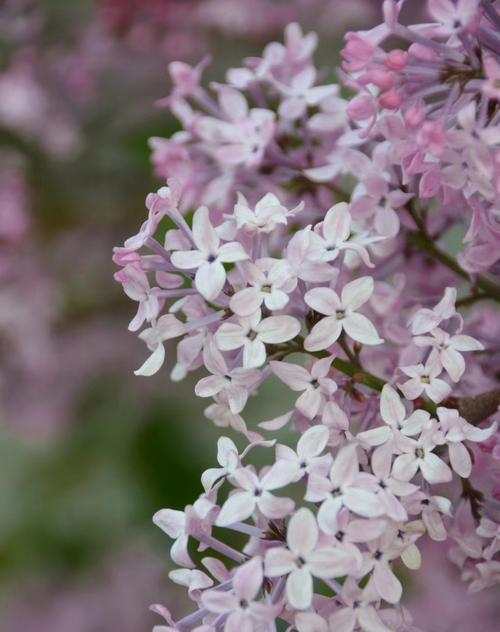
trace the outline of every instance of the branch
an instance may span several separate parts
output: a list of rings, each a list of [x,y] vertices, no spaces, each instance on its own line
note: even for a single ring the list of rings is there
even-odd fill
[[[457,401],[457,407],[461,416],[472,424],[477,424],[481,422],[498,411],[500,404],[500,387],[492,390],[475,396],[459,398]]]

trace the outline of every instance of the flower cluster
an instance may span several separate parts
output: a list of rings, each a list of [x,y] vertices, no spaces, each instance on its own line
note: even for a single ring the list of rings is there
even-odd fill
[[[197,610],[176,622],[164,606],[153,607],[167,622],[156,630],[273,630],[279,620],[302,632],[411,630],[411,616],[402,605],[403,587],[398,576],[401,562],[412,571],[420,568],[419,538],[457,542],[451,554],[472,591],[497,583],[500,579],[498,440],[496,414],[500,401],[497,382],[500,326],[493,302],[500,300],[498,277],[500,186],[499,14],[495,2],[429,0],[430,23],[405,26],[398,19],[403,2],[384,0],[384,22],[372,30],[347,34],[339,78],[355,94],[346,101],[336,83],[325,83],[312,60],[317,38],[293,23],[286,28],[285,43],[270,43],[260,58],[251,58],[208,91],[200,84],[206,60],[195,67],[171,63],[172,92],[163,100],[184,127],[169,139],[151,139],[155,169],[168,183],[146,199],[149,215],[137,234],[115,249],[116,279],[139,309],[129,325],[147,345],[150,354],[135,374],[152,376],[165,364],[165,341],[178,339],[171,377],[176,381],[203,367],[208,372],[196,383],[195,394],[212,400],[205,413],[216,425],[238,431],[246,445],[242,452],[226,435],[218,442],[218,467],[203,472],[203,494],[183,511],[162,509],[153,521],[172,538],[173,581],[186,587]],[[284,383],[293,394],[279,417],[258,422],[244,417],[247,402],[267,381]],[[394,36],[409,43],[406,49],[386,49]],[[262,452],[266,465],[252,457]]]

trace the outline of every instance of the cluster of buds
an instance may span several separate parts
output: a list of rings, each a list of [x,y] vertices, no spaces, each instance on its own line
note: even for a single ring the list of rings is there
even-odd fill
[[[500,138],[499,133],[500,19],[495,2],[429,0],[431,23],[405,26],[398,21],[403,2],[384,1],[384,22],[372,30],[347,34],[339,78],[355,95],[344,100],[336,83],[320,84],[312,57],[317,39],[292,23],[285,31],[285,43],[269,43],[261,58],[250,58],[207,91],[200,83],[206,60],[194,67],[179,63],[169,65],[174,90],[162,101],[184,126],[169,139],[152,138],[154,166],[168,184],[146,198],[149,215],[138,233],[115,250],[116,278],[139,307],[129,327],[147,344],[150,354],[135,374],[149,376],[163,368],[166,340],[179,340],[170,378],[177,381],[200,369],[207,370],[195,386],[197,396],[212,399],[205,413],[216,425],[240,433],[242,450],[226,435],[218,442],[218,466],[202,473],[203,494],[183,511],[163,508],[153,521],[173,539],[171,580],[186,587],[197,610],[176,621],[164,606],[153,606],[165,619],[158,631],[274,630],[280,621],[301,632],[414,630],[398,576],[399,561],[414,571],[420,567],[419,540],[455,541],[451,555],[473,591],[499,582],[500,473],[496,414],[500,401],[497,381],[500,326],[494,303],[500,301],[497,261],[500,257]],[[280,417],[259,421],[244,416],[247,400],[273,379],[295,392]],[[394,35],[409,42],[407,49],[386,50],[383,43]]]

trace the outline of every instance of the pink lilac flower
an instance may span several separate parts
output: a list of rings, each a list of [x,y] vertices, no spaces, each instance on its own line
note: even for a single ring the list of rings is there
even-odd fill
[[[222,290],[226,279],[226,273],[223,263],[231,263],[248,259],[248,255],[240,244],[236,242],[225,243],[221,245],[220,240],[209,218],[209,210],[205,207],[200,207],[193,216],[193,241],[197,249],[186,251],[176,251],[172,253],[171,258],[173,264],[183,270],[192,270],[196,269],[195,282],[196,287],[202,296],[208,300],[215,300]]]
[[[292,516],[287,529],[287,548],[275,547],[268,550],[265,559],[265,575],[269,577],[278,577],[287,576],[286,591],[287,599],[291,606],[300,610],[307,609],[311,604],[313,596],[313,577],[325,579],[342,576],[353,568],[353,560],[341,550],[336,548],[318,546],[319,532],[315,517],[309,509],[301,508]]]
[[[314,288],[306,293],[304,299],[307,305],[320,314],[326,315],[313,328],[305,341],[305,348],[309,351],[315,351],[326,349],[338,340],[343,330],[354,340],[363,344],[376,345],[383,342],[379,337],[374,326],[366,316],[358,313],[357,309],[367,302],[373,291],[373,280],[369,277],[363,277],[345,285],[340,298],[336,292],[329,288]]]

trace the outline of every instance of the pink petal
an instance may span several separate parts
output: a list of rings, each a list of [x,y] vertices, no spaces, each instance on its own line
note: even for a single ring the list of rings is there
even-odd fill
[[[241,244],[237,242],[230,242],[222,245],[218,250],[218,258],[221,262],[230,263],[241,261],[248,259],[248,255]]]
[[[304,300],[307,305],[317,312],[329,316],[334,316],[337,310],[342,308],[338,295],[330,288],[319,287],[308,291],[304,296]]]
[[[141,366],[140,368],[134,371],[134,374],[138,376],[150,376],[156,373],[160,369],[164,362],[165,356],[165,349],[162,343],[158,344],[153,352],[146,360]]]
[[[216,255],[219,247],[220,240],[216,232],[209,219],[209,211],[207,207],[203,206],[196,210],[193,217],[193,226],[192,228],[194,241],[199,250],[215,255]]]
[[[343,497],[344,504],[352,511],[362,516],[369,517],[375,517],[380,516],[383,512],[380,502],[377,496],[371,492],[358,488],[350,487],[345,490]]]
[[[261,291],[254,287],[248,287],[236,293],[231,297],[230,304],[230,309],[236,314],[240,316],[249,316],[251,315],[260,308],[262,301],[262,296]]]
[[[380,401],[380,410],[383,420],[389,425],[399,425],[404,420],[406,413],[405,408],[398,394],[394,388],[387,383],[382,389]]]
[[[330,316],[322,319],[314,326],[309,335],[305,338],[304,347],[307,351],[313,352],[329,348],[339,337],[342,330],[342,326],[335,316]]]
[[[211,263],[207,262],[202,263],[198,269],[195,276],[195,284],[197,289],[206,300],[211,301],[215,299],[222,291],[226,278],[226,273],[223,265],[218,260]]]
[[[227,351],[240,348],[246,342],[246,338],[242,330],[241,326],[234,323],[223,323],[219,328],[215,335],[215,341],[218,347],[222,351]]]
[[[265,319],[258,325],[258,334],[260,339],[265,343],[282,343],[292,339],[300,332],[301,326],[298,320],[290,316],[272,316]]]
[[[286,574],[290,572],[296,567],[295,562],[295,556],[291,551],[286,548],[280,547],[274,547],[267,550],[265,558],[265,562],[264,566],[265,570],[265,575],[269,577],[278,577]]]
[[[325,448],[329,438],[329,431],[324,425],[317,425],[307,430],[300,438],[297,445],[297,454],[303,458],[310,458],[318,456]]]
[[[248,562],[242,565],[237,571],[233,579],[233,587],[234,591],[239,598],[245,599],[249,602],[254,600],[261,587],[263,580],[263,573],[262,562],[259,557],[254,557]]]
[[[378,615],[374,607],[372,606],[366,606],[358,609],[357,614],[359,623],[363,632],[391,632],[391,629],[384,624]]]
[[[329,209],[323,221],[323,235],[330,243],[337,243],[345,241],[349,237],[350,231],[351,219],[349,211],[349,207],[347,203],[341,202]]]
[[[307,370],[301,366],[281,361],[271,361],[270,365],[273,372],[277,376],[294,391],[301,391],[308,387],[311,380],[311,376]]]
[[[245,492],[237,492],[228,497],[221,510],[217,518],[216,523],[219,526],[226,526],[247,519],[253,512],[255,508],[256,500],[255,496],[250,492],[243,491]]]
[[[211,375],[201,379],[195,386],[195,394],[200,397],[211,397],[220,392],[224,388],[226,381],[223,377],[215,376]]]
[[[258,501],[258,507],[262,514],[268,518],[273,519],[281,519],[290,514],[294,507],[294,501],[288,498],[278,497],[275,496],[269,492],[263,492]]]
[[[192,250],[190,251],[176,251],[171,254],[171,261],[174,266],[180,269],[194,269],[199,267],[202,263],[206,261],[207,257],[204,253],[198,250]]]
[[[257,338],[253,341],[245,340],[243,359],[243,366],[246,368],[256,368],[262,366],[266,360],[266,351],[265,346],[262,341]]]
[[[344,286],[341,297],[344,308],[348,307],[353,310],[356,310],[367,301],[373,293],[374,285],[372,277],[362,277],[349,283]]]
[[[358,313],[352,313],[345,317],[341,322],[347,334],[353,339],[363,344],[372,345],[377,345],[382,343],[383,341],[378,335],[377,331],[369,319]]]
[[[313,419],[318,412],[321,404],[321,395],[318,389],[308,388],[298,398],[295,403],[296,408],[306,417],[309,419]]]
[[[290,462],[282,460],[273,464],[269,470],[264,475],[261,480],[262,488],[268,490],[275,490],[286,486],[293,480],[296,470],[291,471],[290,466]]]
[[[402,594],[402,588],[401,584],[392,571],[387,562],[382,561],[375,564],[373,578],[376,589],[379,595],[384,599],[390,603],[395,604],[400,601]]]
[[[352,632],[356,624],[356,615],[354,611],[350,608],[343,608],[336,611],[329,619],[329,630],[335,630],[335,632]]]
[[[233,593],[216,590],[209,590],[204,592],[203,592],[201,597],[203,605],[211,612],[218,613],[223,613],[230,612],[237,607],[237,599]]]
[[[437,378],[431,379],[431,383],[425,386],[425,390],[430,399],[436,403],[438,403],[445,399],[451,392],[451,387],[443,380]]]
[[[437,456],[434,453],[428,452],[420,463],[420,467],[422,474],[427,481],[432,484],[447,482],[452,481],[452,473],[448,465]]]
[[[442,350],[440,354],[440,359],[443,366],[452,380],[455,382],[459,381],[465,371],[465,361],[462,355],[456,350],[452,348]]]
[[[359,471],[359,466],[356,451],[356,446],[351,444],[339,450],[339,451],[334,461],[330,474],[330,478],[334,487],[337,487],[343,485],[347,485],[353,482]]]
[[[311,572],[315,576],[321,578],[330,578],[343,576],[356,569],[357,564],[350,553],[340,548],[321,548],[310,553],[307,558],[307,562]]]
[[[312,602],[313,590],[313,584],[312,577],[306,566],[299,568],[295,568],[289,575],[286,586],[287,595],[287,599],[290,605],[294,608],[301,610],[308,608]]]
[[[448,446],[450,461],[451,466],[456,473],[463,478],[467,478],[470,476],[472,469],[472,463],[470,455],[465,446],[461,443],[450,443]]]
[[[395,477],[400,480],[405,481],[409,481],[416,473],[418,469],[418,463],[416,459],[413,454],[404,454],[397,457],[394,462],[392,472]]]
[[[319,532],[314,515],[309,509],[301,508],[293,515],[288,525],[287,534],[287,542],[290,549],[296,556],[305,558],[315,549],[318,539]]]

